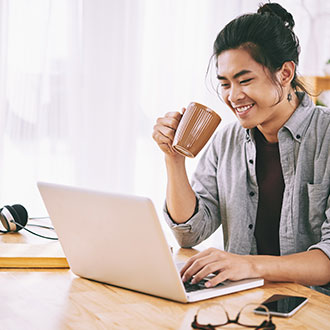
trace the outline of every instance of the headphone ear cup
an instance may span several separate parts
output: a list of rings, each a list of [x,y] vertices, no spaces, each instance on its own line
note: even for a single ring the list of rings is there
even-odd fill
[[[10,231],[10,226],[6,218],[2,213],[2,212],[4,208],[3,206],[0,210],[0,220],[2,225],[5,230],[0,230],[1,233],[6,233]]]
[[[21,205],[19,204],[15,204],[11,206],[7,206],[5,207],[9,210],[13,217],[15,222],[19,223],[22,227],[16,225],[16,229],[15,232],[17,232],[25,227],[28,221],[28,214],[27,210]]]

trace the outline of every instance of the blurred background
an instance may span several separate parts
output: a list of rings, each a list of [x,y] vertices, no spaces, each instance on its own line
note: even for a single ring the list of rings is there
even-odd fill
[[[218,112],[225,123],[236,119],[218,98],[206,75],[214,41],[219,31],[232,19],[239,15],[257,10],[260,0],[28,0],[0,0],[0,205],[20,203],[28,209],[30,216],[42,216],[46,212],[36,187],[37,180],[54,182],[114,192],[142,195],[152,199],[160,216],[165,196],[166,177],[163,156],[151,136],[156,119],[169,111],[178,111],[193,101],[204,103]],[[301,75],[318,76],[326,75],[330,53],[330,0],[278,0],[292,14],[296,23],[295,31],[300,40],[302,50],[298,70]],[[188,172],[192,173],[198,159],[187,159]]]

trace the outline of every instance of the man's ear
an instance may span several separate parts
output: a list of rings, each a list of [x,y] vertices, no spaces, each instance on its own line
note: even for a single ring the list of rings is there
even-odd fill
[[[294,78],[296,65],[295,64],[293,61],[286,61],[288,62],[284,62],[281,68],[277,73],[278,78],[280,82],[283,87],[289,86]]]

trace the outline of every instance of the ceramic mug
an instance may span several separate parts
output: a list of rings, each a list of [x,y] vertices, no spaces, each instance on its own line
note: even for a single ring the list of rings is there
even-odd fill
[[[204,105],[195,102],[191,102],[182,116],[175,134],[172,146],[179,153],[185,156],[193,158],[197,155],[207,142],[221,121],[220,116],[216,112]]]

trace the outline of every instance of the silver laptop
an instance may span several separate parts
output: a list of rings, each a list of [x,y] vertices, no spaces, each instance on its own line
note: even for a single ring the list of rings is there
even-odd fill
[[[263,279],[250,279],[233,282],[227,281],[214,288],[206,288],[202,285],[185,287],[181,280],[179,273],[152,202],[148,198],[115,194],[42,182],[38,182],[38,187],[44,202],[72,271],[77,275],[81,277],[140,292],[176,301],[187,303],[227,294],[260,286],[264,283]]]

